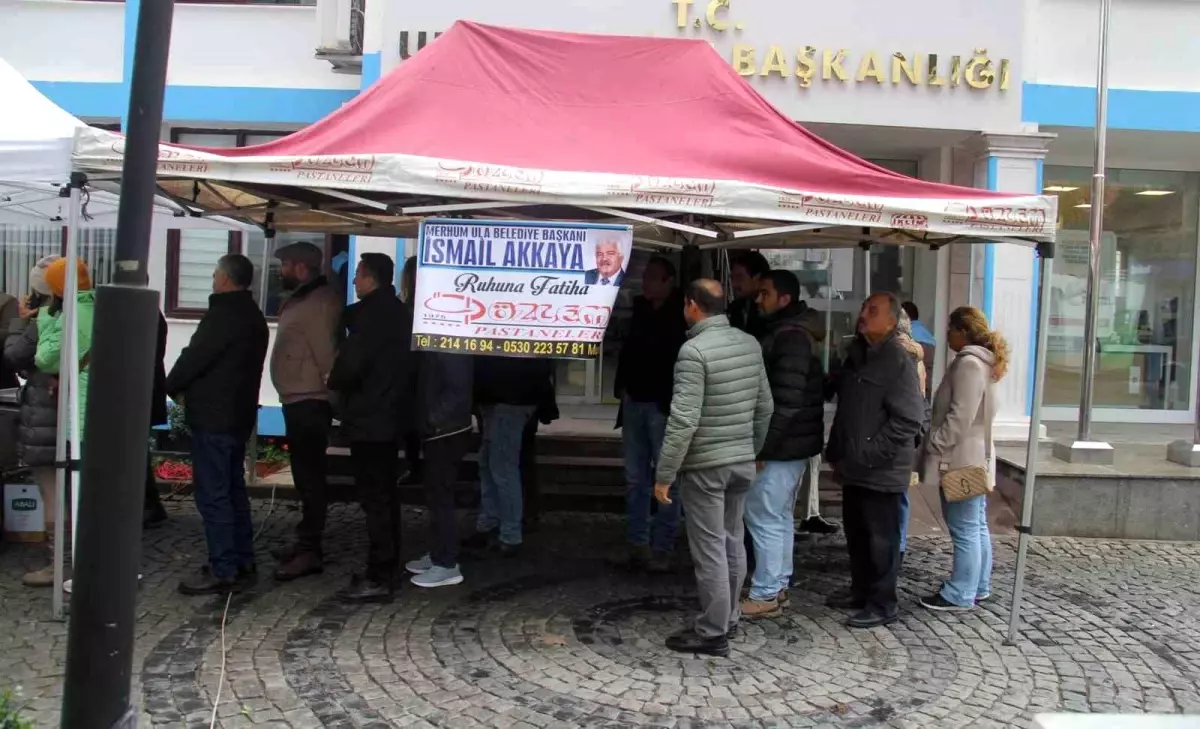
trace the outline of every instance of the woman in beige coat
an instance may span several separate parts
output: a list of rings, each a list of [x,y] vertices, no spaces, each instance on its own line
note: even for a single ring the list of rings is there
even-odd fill
[[[973,466],[989,468],[991,423],[994,417],[992,385],[1006,374],[1010,350],[1004,338],[990,328],[984,313],[972,307],[963,307],[951,312],[946,343],[956,354],[938,388],[933,401],[930,433],[924,446],[923,475],[925,480],[938,482],[942,472]],[[990,597],[992,550],[987,520],[987,495],[982,495],[956,502],[948,502],[942,493],[943,514],[953,542],[953,570],[938,593],[919,600],[927,609],[943,611],[960,611],[973,609],[977,603]]]

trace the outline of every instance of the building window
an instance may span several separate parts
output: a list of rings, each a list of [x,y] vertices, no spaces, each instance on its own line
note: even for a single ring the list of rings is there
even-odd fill
[[[274,252],[284,246],[301,241],[313,243],[324,251],[328,260],[328,246],[326,236],[319,234],[295,233],[279,233],[267,249],[267,275],[264,282],[262,272],[263,255],[267,240],[262,232],[233,232],[216,229],[172,229],[168,235],[166,314],[174,318],[198,318],[207,310],[209,297],[212,292],[212,275],[220,257],[232,253],[240,253],[248,257],[254,266],[254,277],[250,287],[255,299],[269,319],[277,316],[284,292],[280,275],[280,262],[274,256]]]
[[[1118,169],[1108,170],[1101,252],[1100,300],[1097,321],[1098,357],[1094,383],[1094,407],[1183,411],[1189,407],[1189,384],[1195,376],[1192,358],[1195,323],[1193,319],[1198,238],[1197,219],[1200,208],[1200,174],[1177,172]],[[1078,407],[1080,396],[1087,277],[1089,265],[1090,168],[1045,166],[1045,192],[1059,195],[1058,252],[1053,265],[1044,403],[1051,406]]]
[[[171,143],[192,146],[219,148],[227,148],[251,146],[268,142],[287,136],[291,132],[285,132],[254,130],[235,130],[176,128],[171,130],[170,138]]]
[[[65,254],[66,242],[66,230],[64,226],[47,224],[23,225],[0,224],[0,277],[3,281],[4,291],[14,295],[23,295],[29,292],[28,275],[31,268],[43,256]],[[78,256],[87,264],[91,278],[96,286],[111,283],[114,271],[116,229],[86,228],[80,231]]]

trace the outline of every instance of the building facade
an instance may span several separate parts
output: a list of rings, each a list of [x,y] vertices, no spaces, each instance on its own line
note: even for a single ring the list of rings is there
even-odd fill
[[[909,176],[1013,192],[1043,192],[1060,195],[1060,240],[1052,284],[1045,412],[1049,420],[1075,420],[1080,381],[1099,0],[1015,0],[994,4],[918,0],[899,6],[879,0],[846,0],[833,6],[772,0],[445,0],[439,3],[338,0],[212,3],[177,0],[164,117],[163,140],[212,146],[251,145],[286,133],[329,114],[461,19],[529,28],[707,39],[743,77],[782,113],[841,147]],[[1196,409],[1196,291],[1200,220],[1200,81],[1185,70],[1200,53],[1200,5],[1186,0],[1115,0],[1111,25],[1109,175],[1103,248],[1096,420],[1151,423],[1192,422]],[[1031,403],[1036,262],[1031,251],[1009,245],[953,246],[934,252],[905,249],[769,251],[775,264],[797,271],[813,306],[828,313],[828,358],[834,358],[867,292],[889,290],[917,303],[927,326],[939,333],[951,308],[969,302],[983,308],[1013,346],[1013,364],[1001,388],[998,437],[1025,433]],[[139,1],[5,0],[0,54],[64,109],[94,124],[118,126],[125,110]],[[153,244],[150,269],[171,325],[170,358],[184,346],[207,300],[208,277],[217,256],[235,249],[259,260],[268,241],[259,233],[162,228]],[[558,386],[563,401],[601,402],[611,398],[612,371],[626,320],[618,309],[600,362],[561,362]],[[403,255],[412,243],[390,239],[280,235],[275,244],[303,238],[325,245],[331,264],[370,249]],[[49,226],[3,230],[5,257],[32,239],[51,246],[59,232]],[[265,381],[263,432],[280,431],[276,394]],[[271,313],[278,304],[278,283],[269,270],[257,294]],[[100,230],[86,246],[102,270],[107,236]],[[635,274],[620,297],[627,304],[638,287]],[[946,352],[940,351],[934,377],[945,367]]]

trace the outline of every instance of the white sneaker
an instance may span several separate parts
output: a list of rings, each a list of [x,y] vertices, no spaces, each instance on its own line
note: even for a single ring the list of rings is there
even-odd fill
[[[432,565],[431,568],[419,574],[415,574],[411,579],[411,583],[419,587],[432,588],[456,585],[462,583],[464,578],[458,566],[450,568]]]
[[[70,595],[72,592],[72,579],[64,580],[62,588],[64,593]],[[138,577],[139,587],[143,577],[143,575],[139,573]]]
[[[406,563],[405,568],[407,571],[415,575],[421,574],[427,572],[433,568],[431,555],[427,553],[419,558]]]

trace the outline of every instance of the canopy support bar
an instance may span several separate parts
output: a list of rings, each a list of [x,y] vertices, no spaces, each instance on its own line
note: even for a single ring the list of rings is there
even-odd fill
[[[1037,304],[1038,309],[1033,389],[1029,432],[1026,455],[1024,487],[1022,491],[1021,519],[1019,529],[1018,548],[1008,632],[1004,645],[1015,645],[1020,622],[1020,612],[1023,595],[1027,555],[1031,540],[1034,494],[1038,465],[1040,428],[1047,353],[1047,346],[1054,247],[1053,243],[1043,243],[1037,252],[1041,257]]]
[[[829,226],[826,224],[799,224],[765,228],[737,231],[732,234],[733,239],[738,239],[758,237],[814,230],[818,230]]]
[[[582,209],[608,216],[624,218],[639,222],[662,226],[683,232],[699,235],[709,238],[718,238],[720,234],[711,230],[654,218],[647,215],[612,208],[585,206],[576,206]]]
[[[458,212],[477,210],[529,207],[536,206],[538,203],[475,202],[477,203],[464,203],[403,207],[400,212],[404,215],[411,215],[433,213]]]
[[[329,196],[343,201],[352,202],[367,207],[386,212],[390,212],[392,208],[388,205],[371,199],[342,192],[337,190],[316,188],[304,188],[308,191]]]
[[[683,246],[677,243],[671,242],[661,241],[649,238],[634,236],[632,240],[636,243],[640,243],[644,245],[675,250],[682,250]]]

